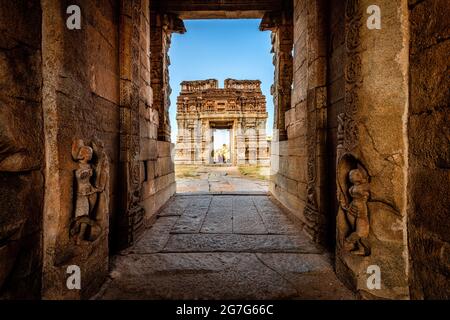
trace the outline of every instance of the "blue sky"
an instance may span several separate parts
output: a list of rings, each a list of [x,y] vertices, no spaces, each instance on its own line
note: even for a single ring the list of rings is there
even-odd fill
[[[184,20],[187,31],[185,34],[173,34],[171,46],[169,53],[171,64],[169,68],[170,82],[172,90],[170,112],[170,118],[172,130],[172,142],[176,141],[177,126],[176,121],[176,99],[179,94],[181,82],[185,80],[198,80],[214,78],[219,80],[219,86],[223,88],[223,82],[226,78],[245,79],[257,79],[262,81],[261,86],[266,99],[269,116],[267,123],[267,134],[272,136],[273,118],[273,102],[270,93],[270,87],[273,82],[274,70],[272,63],[270,32],[262,32],[258,30],[260,19],[254,19],[236,20],[228,19],[226,20]]]

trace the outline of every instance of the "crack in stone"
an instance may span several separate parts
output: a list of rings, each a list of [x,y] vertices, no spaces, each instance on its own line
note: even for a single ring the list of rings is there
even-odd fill
[[[262,264],[267,268],[270,270],[271,270],[277,274],[288,283],[291,287],[296,292],[296,296],[300,296],[300,293],[295,285],[283,274],[277,270],[271,267],[263,261],[264,260],[260,257],[259,257],[257,253],[254,253],[254,255],[258,260]]]

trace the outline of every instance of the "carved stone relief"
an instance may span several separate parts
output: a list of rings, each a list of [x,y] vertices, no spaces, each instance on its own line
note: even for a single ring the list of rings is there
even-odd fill
[[[140,163],[139,159],[140,149],[140,117],[139,108],[141,79],[140,78],[140,59],[141,55],[140,44],[141,9],[141,0],[134,0],[132,3],[131,20],[121,16],[120,26],[121,30],[120,35],[121,68],[120,93],[120,156],[122,176],[122,198],[121,205],[123,212],[121,216],[120,228],[122,235],[119,237],[124,240],[119,246],[123,247],[132,244],[134,240],[143,229],[141,221],[143,221],[144,214],[144,210],[139,204],[141,192],[140,175]],[[127,6],[126,0],[121,6]],[[131,28],[131,33],[125,32]],[[131,55],[131,60],[127,55]]]
[[[355,118],[359,102],[359,95],[358,90],[362,83],[361,59],[360,54],[360,30],[362,23],[362,13],[359,0],[352,0],[346,2],[346,22],[345,37],[346,63],[344,75],[345,77],[345,115],[339,117],[343,123],[343,148],[342,152],[350,152],[356,147],[358,135],[358,130],[355,122]]]
[[[306,226],[307,233],[316,241],[321,242],[325,242],[325,220],[322,206],[319,202],[318,197],[318,190],[320,187],[320,172],[323,166],[318,158],[318,151],[325,140],[323,128],[326,126],[324,114],[326,111],[327,91],[325,87],[320,87],[308,91],[308,103],[307,122],[306,124],[307,128],[306,133],[308,158],[307,161],[307,182],[306,205],[304,211],[304,215],[307,221]]]
[[[78,168],[74,171],[75,186],[74,203],[75,203],[73,219],[70,231],[71,235],[76,237],[76,243],[80,244],[84,241],[94,241],[101,235],[108,223],[109,209],[109,159],[103,149],[103,143],[95,139],[90,146],[85,144],[83,140],[78,139],[73,142],[72,147],[72,159],[78,163]]]
[[[338,246],[346,252],[362,256],[367,256],[371,254],[370,245],[368,239],[370,225],[369,220],[370,215],[367,204],[370,195],[369,176],[367,171],[359,158],[358,143],[357,111],[360,102],[359,91],[363,80],[361,68],[361,52],[360,30],[362,23],[362,13],[359,0],[347,0],[345,14],[345,36],[346,64],[344,73],[345,77],[345,98],[344,113],[338,114],[337,149],[337,195],[339,206],[337,226],[338,240]]]
[[[348,155],[342,158],[337,169],[338,199],[339,203],[338,218],[338,238],[339,244],[342,249],[355,255],[364,256],[370,255],[371,251],[368,239],[369,233],[369,215],[367,203],[370,196],[370,192],[369,177],[367,171],[361,163],[352,156]]]

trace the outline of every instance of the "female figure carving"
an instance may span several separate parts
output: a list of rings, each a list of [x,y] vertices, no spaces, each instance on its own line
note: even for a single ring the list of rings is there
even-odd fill
[[[99,180],[99,173],[94,171],[90,162],[92,161],[93,155],[93,150],[90,146],[86,146],[82,140],[76,140],[72,146],[72,156],[78,163],[78,169],[75,170],[76,189],[75,210],[75,226],[72,231],[73,233],[77,233],[77,244],[80,244],[84,240],[88,240],[92,238],[92,229],[96,227],[93,214],[98,202],[98,193],[103,192],[103,188],[97,186],[97,183],[95,186],[91,183],[95,176]],[[91,235],[88,234],[88,228],[89,228]]]
[[[368,179],[366,173],[361,168],[357,168],[350,171],[348,176],[349,180],[352,185],[348,190],[351,200],[351,201],[348,205],[342,197],[340,200],[340,204],[346,215],[350,230],[350,234],[345,239],[343,244],[345,249],[353,253],[353,254],[365,256],[370,254],[370,248],[368,243],[369,229],[369,221],[367,203],[370,193]]]

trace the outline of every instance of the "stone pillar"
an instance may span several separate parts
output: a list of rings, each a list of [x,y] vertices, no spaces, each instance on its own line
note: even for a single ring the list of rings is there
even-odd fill
[[[194,164],[202,164],[202,159],[203,153],[202,142],[203,138],[202,121],[198,117],[195,121],[194,134],[193,144],[194,152]]]
[[[207,126],[207,151],[206,149],[207,154],[207,158],[206,164],[210,164],[214,161],[212,156],[214,148],[213,139],[214,130],[213,130],[208,121]]]
[[[125,247],[134,243],[135,239],[139,237],[143,230],[144,209],[140,206],[141,194],[141,185],[140,176],[141,164],[139,160],[140,152],[140,132],[139,109],[140,68],[139,64],[141,52],[140,51],[140,27],[141,19],[140,15],[141,5],[140,1],[133,1],[132,6],[126,1],[121,1],[120,22],[120,131],[120,159],[123,182],[121,185],[121,206],[123,213],[120,218],[120,227],[119,236],[120,240],[119,247]]]
[[[244,165],[245,163],[245,148],[246,150],[245,141],[245,134],[243,126],[242,121],[238,121],[237,123],[236,136],[236,159],[237,165]]]
[[[159,112],[158,141],[170,141],[170,123],[168,110],[170,105],[170,96],[171,90],[169,82],[169,75],[168,68],[170,64],[168,53],[170,46],[172,33],[184,33],[186,30],[182,21],[176,16],[172,14],[159,13],[151,11],[151,25],[150,29],[151,47],[152,52],[151,57],[151,81],[154,98],[153,102],[155,107]]]
[[[257,131],[257,148],[258,160],[258,164],[264,165],[268,165],[269,163],[267,148],[266,128],[266,121],[262,119],[259,123]]]
[[[180,164],[186,164],[190,163],[190,134],[188,114],[187,112],[188,106],[188,98],[182,99],[177,99],[177,116],[176,118],[178,126],[178,132],[177,137],[176,150],[175,163]]]
[[[258,147],[257,143],[257,139],[256,130],[252,127],[246,130],[248,139],[249,156],[247,160],[249,165],[256,165],[257,163],[257,147]]]
[[[306,224],[305,229],[310,236],[316,241],[325,244],[326,242],[326,227],[328,223],[326,215],[327,206],[326,197],[325,154],[326,140],[327,116],[327,89],[326,85],[327,67],[327,40],[325,20],[326,13],[325,0],[306,0],[307,24],[307,29],[305,30],[307,47],[306,62],[308,70],[307,83],[306,100],[303,106],[306,110],[305,115],[307,154],[307,175],[306,198],[306,205],[303,212]]]
[[[211,160],[211,150],[212,152],[211,139],[212,134],[211,131],[212,131],[207,120],[202,120],[202,164],[210,164]]]
[[[293,26],[292,13],[289,9],[280,13],[268,13],[264,15],[259,30],[264,31],[268,30],[272,31],[272,43],[273,63],[275,67],[274,82],[271,88],[271,93],[273,97],[274,105],[274,140],[281,141],[287,140],[287,134],[285,126],[285,112],[291,108],[291,90],[293,71],[293,60],[292,56],[293,40]]]
[[[194,164],[195,158],[195,149],[194,142],[195,128],[193,122],[191,125],[190,123],[189,129],[188,140],[189,138],[188,146],[189,162],[190,164]]]
[[[289,162],[295,163],[298,169],[294,171],[287,169],[284,174],[296,181],[298,185],[296,194],[300,200],[299,216],[305,225],[304,230],[314,241],[325,244],[326,240],[326,227],[328,222],[326,218],[326,181],[324,152],[325,154],[327,120],[326,116],[327,98],[326,78],[327,74],[327,52],[325,19],[327,12],[324,4],[326,0],[297,0],[294,5],[295,25],[295,60],[294,89],[292,97],[292,108],[286,112],[286,124],[288,135],[287,145],[280,145],[280,170],[284,171]],[[287,158],[283,150],[287,150]],[[277,148],[276,141],[273,147]]]
[[[181,163],[182,160],[184,156],[184,134],[183,134],[185,130],[184,127],[184,121],[180,119],[177,119],[177,123],[178,131],[175,148],[175,164]]]
[[[406,167],[405,115],[408,105],[408,40],[407,0],[397,1],[381,0],[376,3],[381,9],[381,29],[368,29],[366,9],[374,3],[369,0],[347,0],[345,11],[345,112],[338,116],[337,177],[338,199],[336,269],[339,278],[365,298],[382,298],[405,299],[409,298],[408,279],[408,252],[406,234],[405,165]],[[381,272],[381,289],[371,291],[367,286],[367,269],[373,265],[379,267]],[[357,212],[355,223],[349,224],[353,212]]]

